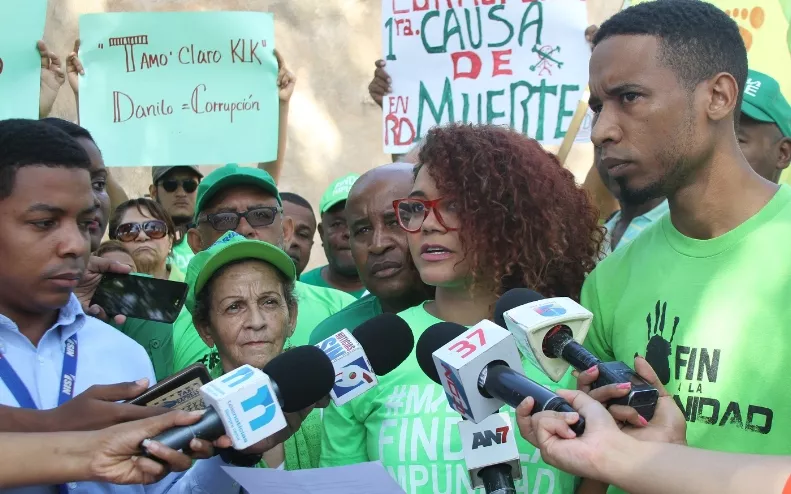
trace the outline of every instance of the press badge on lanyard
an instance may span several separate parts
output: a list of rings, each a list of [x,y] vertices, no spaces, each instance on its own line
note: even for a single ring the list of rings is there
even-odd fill
[[[77,334],[66,339],[58,401],[58,407],[73,398],[78,354]],[[29,391],[5,357],[0,352],[0,377],[12,394],[21,408],[32,409],[38,409]],[[59,494],[65,494],[69,492],[68,488],[64,485],[57,485]]]

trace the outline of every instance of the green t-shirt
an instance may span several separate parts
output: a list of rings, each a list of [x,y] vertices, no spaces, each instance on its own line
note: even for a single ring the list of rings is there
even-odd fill
[[[598,265],[585,282],[582,293],[582,304],[594,313],[594,318],[585,345],[603,360],[619,360],[631,364],[636,352],[646,357],[687,418],[687,441],[691,447],[732,452],[777,455],[791,455],[788,418],[791,402],[785,365],[791,360],[791,303],[791,259],[785,249],[791,242],[791,187],[784,185],[763,209],[732,231],[711,240],[696,240],[684,236],[674,227],[668,214],[646,230],[629,245],[617,250]]]
[[[183,273],[187,272],[188,265],[194,254],[187,241],[186,237],[172,248],[167,261],[171,266],[176,268],[179,272]],[[182,276],[182,282],[183,280],[183,274]]]
[[[304,273],[299,276],[299,281],[311,285],[319,287],[332,288],[321,275],[321,271],[326,265]],[[366,289],[364,288],[360,290],[352,292],[346,292],[358,299],[365,295]]]
[[[296,327],[294,333],[287,343],[293,346],[306,345],[311,333],[318,324],[328,317],[354,302],[355,298],[348,294],[337,290],[312,286],[297,281],[295,285],[295,293],[298,303],[298,310]],[[173,325],[174,369],[178,371],[203,359],[209,353],[209,349],[200,337],[192,322],[192,316],[185,307]]]
[[[310,335],[309,344],[314,345],[323,340],[344,329],[352,331],[364,322],[383,313],[382,307],[379,298],[369,294],[356,301],[339,312],[327,318],[316,327]]]
[[[152,362],[156,377],[158,381],[173,374],[173,359],[174,355],[173,334],[173,325],[160,322],[131,318],[127,318],[124,324],[115,327],[142,346],[148,354]]]
[[[446,396],[441,386],[431,381],[420,369],[413,351],[407,360],[392,372],[379,378],[379,386],[341,407],[330,406],[324,412],[324,430],[320,466],[337,466],[379,460],[406,492],[421,494],[447,493],[452,494],[471,493],[469,476],[462,454],[462,447],[457,426],[462,417],[449,407]],[[544,463],[541,459],[539,451],[514,433],[521,455],[522,479],[515,481],[517,492],[543,494],[573,494],[575,485],[574,477]],[[428,313],[421,304],[398,314],[411,326],[416,341],[426,328],[441,321]],[[542,372],[525,361],[525,370],[530,378],[553,389],[559,386],[566,388],[574,387],[569,373],[559,385],[550,381]],[[511,413],[514,429],[516,424],[512,408],[504,407]]]

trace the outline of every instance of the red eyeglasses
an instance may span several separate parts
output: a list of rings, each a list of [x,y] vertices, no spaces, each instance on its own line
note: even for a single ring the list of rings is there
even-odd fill
[[[459,229],[458,220],[456,216],[456,207],[453,202],[447,201],[443,198],[439,198],[432,200],[426,200],[415,198],[406,198],[393,201],[393,206],[400,227],[407,232],[412,233],[418,232],[431,211],[433,211],[438,222],[448,231],[454,231]]]

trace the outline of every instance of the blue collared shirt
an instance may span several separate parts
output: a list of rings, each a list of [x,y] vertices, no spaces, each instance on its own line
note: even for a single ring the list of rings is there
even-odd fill
[[[616,250],[626,245],[636,238],[642,231],[662,217],[669,211],[668,201],[664,201],[651,210],[640,216],[633,218],[615,248]],[[616,211],[605,224],[606,232],[602,247],[604,255],[610,254],[613,250],[611,246],[612,236],[612,232],[621,216],[621,211]]]
[[[57,407],[65,343],[68,338],[78,332],[78,357],[74,392],[75,396],[93,385],[114,384],[148,378],[151,384],[155,383],[153,367],[145,350],[138,344],[117,330],[95,318],[85,315],[77,298],[73,294],[68,303],[60,310],[57,322],[45,333],[36,348],[19,330],[16,324],[0,313],[0,351],[26,386],[39,409],[49,409]],[[199,461],[187,472],[170,474],[158,483],[147,486],[121,486],[104,483],[84,482],[67,484],[71,494],[158,494],[163,493],[238,494],[241,488],[220,469],[226,464],[216,457]],[[57,489],[53,486],[38,486],[25,488],[0,490],[3,494],[53,494]],[[15,407],[20,406],[5,384],[0,380],[0,404]]]

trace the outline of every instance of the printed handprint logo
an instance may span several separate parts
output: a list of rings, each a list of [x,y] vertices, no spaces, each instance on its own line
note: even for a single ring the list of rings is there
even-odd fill
[[[679,322],[679,317],[674,318],[672,330],[669,340],[666,340],[664,333],[666,317],[667,302],[662,303],[658,300],[655,306],[652,332],[652,315],[650,310],[646,318],[648,330],[648,341],[646,349],[645,357],[655,371],[663,385],[667,385],[670,379],[670,365],[669,358],[672,352],[671,351],[672,342]]]
[[[753,31],[761,28],[764,24],[766,16],[765,11],[760,6],[756,6],[750,9],[744,8],[725,9],[725,13],[733,17],[739,25],[739,30],[741,34],[748,52],[753,44]]]

